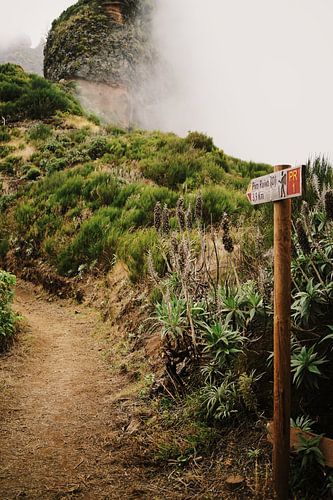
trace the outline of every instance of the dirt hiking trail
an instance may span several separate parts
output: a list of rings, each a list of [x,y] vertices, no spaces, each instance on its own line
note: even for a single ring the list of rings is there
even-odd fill
[[[152,472],[135,462],[135,458],[122,442],[122,433],[128,422],[128,416],[121,405],[115,403],[115,396],[121,389],[122,379],[111,374],[102,358],[100,341],[94,336],[99,320],[98,313],[90,309],[64,301],[50,299],[37,288],[20,281],[17,286],[15,308],[25,319],[24,331],[9,354],[0,359],[0,500],[17,498],[46,499],[74,498],[99,499],[158,498],[147,490],[149,479],[153,481]]]

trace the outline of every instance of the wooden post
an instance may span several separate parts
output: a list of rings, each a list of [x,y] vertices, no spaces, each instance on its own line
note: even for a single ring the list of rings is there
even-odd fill
[[[290,347],[291,285],[291,198],[274,202],[274,432],[273,455],[273,472],[275,495],[278,500],[288,500],[290,448],[290,394],[291,390],[290,371]],[[275,172],[290,167],[285,165],[275,167]]]

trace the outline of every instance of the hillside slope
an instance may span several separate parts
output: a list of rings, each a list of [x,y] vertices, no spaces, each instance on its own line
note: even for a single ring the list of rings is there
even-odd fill
[[[233,159],[215,146],[211,137],[191,131],[185,139],[166,133],[101,126],[95,117],[88,117],[76,101],[67,85],[56,85],[32,75],[26,75],[18,66],[0,66],[0,109],[7,121],[0,129],[0,259],[3,267],[43,286],[51,293],[89,303],[100,311],[108,344],[103,356],[113,374],[124,375],[132,383],[116,404],[122,410],[123,399],[141,416],[129,426],[128,450],[138,449],[138,455],[128,452],[127,470],[136,461],[162,473],[162,482],[151,490],[165,498],[188,498],[192,494],[200,498],[228,498],[221,484],[230,472],[237,472],[241,487],[232,498],[270,498],[270,452],[266,442],[267,422],[272,416],[273,263],[271,250],[272,208],[269,204],[253,209],[244,195],[250,178],[272,171],[270,166]],[[332,437],[332,374],[333,169],[323,157],[308,163],[305,199],[293,201],[292,320],[291,366],[293,390],[292,410],[293,426],[319,433],[319,437],[306,443],[292,460],[292,493],[303,498],[325,498],[331,491],[332,473],[326,466],[318,446],[322,433]],[[43,356],[51,361],[52,373],[50,379],[57,399],[62,392],[56,385],[58,379],[66,387],[66,371],[57,378],[57,345],[71,350],[71,331],[75,340],[80,321],[67,314],[63,324],[61,308],[54,310],[68,337],[49,318],[53,310],[40,303],[43,313],[40,317],[36,300],[31,300],[27,316],[50,328],[56,335]],[[12,337],[15,319],[10,310],[15,277],[2,273],[3,300],[9,341]],[[81,347],[75,352],[89,363],[93,358]],[[25,382],[17,386],[18,394],[24,395]],[[72,420],[78,430],[81,424],[73,414]],[[63,446],[55,459],[65,457]],[[90,406],[82,415],[89,420]],[[37,390],[43,392],[44,376]],[[15,431],[15,417],[8,429]]]
[[[95,498],[108,494],[113,498],[159,495],[170,499],[209,493],[209,498],[237,498],[221,484],[221,473],[218,463],[204,460],[201,455],[209,455],[220,433],[190,412],[184,419],[182,405],[174,411],[168,398],[156,395],[171,383],[160,331],[153,332],[149,317],[154,311],[154,289],[146,277],[152,269],[150,257],[161,278],[169,279],[167,239],[179,238],[178,225],[180,203],[186,210],[186,234],[192,239],[194,252],[199,252],[198,227],[209,227],[213,221],[218,230],[224,212],[228,211],[235,224],[257,213],[246,201],[245,191],[250,176],[270,171],[270,166],[240,161],[230,157],[214,146],[212,139],[196,131],[183,138],[155,131],[127,130],[112,126],[102,126],[87,117],[66,88],[22,73],[20,67],[0,66],[0,105],[7,118],[6,125],[0,128],[0,258],[2,266],[62,297],[75,297],[78,302],[85,301],[98,310],[103,321],[97,324],[96,315],[77,305],[44,298],[41,291],[22,283],[18,291],[18,311],[26,317],[28,331],[19,335],[19,341],[9,357],[1,360],[4,390],[1,394],[4,434],[1,488],[10,495],[72,495]],[[220,447],[220,460],[227,460],[222,480],[234,471],[246,470],[251,477],[243,488],[247,495],[253,490],[252,464],[241,458],[239,449],[231,454],[243,465],[234,465]],[[105,333],[105,345],[100,347],[105,367],[96,354],[96,333],[101,327]],[[249,434],[238,448],[254,445],[262,434],[261,428]],[[9,101],[8,87],[17,90]],[[158,220],[159,209],[163,220],[163,233]],[[54,466],[45,473],[45,467],[51,459]],[[262,480],[263,488],[268,491],[268,480]],[[25,439],[20,438],[22,424],[25,429]],[[42,97],[35,106],[35,92]],[[226,438],[231,445],[234,433]],[[31,443],[35,453],[30,457]]]
[[[250,214],[253,210],[247,201],[244,192],[250,177],[270,171],[270,166],[245,162],[230,157],[216,147],[210,138],[198,133],[191,133],[184,140],[173,134],[135,130],[130,132],[110,126],[99,127],[83,118],[58,114],[47,123],[25,122],[2,129],[0,170],[2,178],[0,255],[4,260],[10,249],[10,257],[21,261],[42,258],[63,274],[71,276],[90,266],[109,267],[116,256],[126,261],[134,279],[145,273],[145,256],[148,249],[153,250],[158,266],[159,254],[158,246],[159,234],[154,227],[154,208],[157,202],[168,207],[171,227],[176,223],[175,208],[179,196],[184,196],[186,206],[194,208],[196,196],[200,193],[204,203],[203,220],[207,223],[220,221],[225,210],[232,215]],[[15,110],[20,104],[23,93],[29,90],[21,90],[9,106]],[[62,95],[58,105],[55,100],[54,114],[57,108],[63,112],[64,99]],[[66,104],[70,111],[75,104],[71,96]],[[0,108],[6,109],[7,103],[0,103]],[[16,79],[17,74],[5,77]],[[51,110],[48,101],[45,108]]]

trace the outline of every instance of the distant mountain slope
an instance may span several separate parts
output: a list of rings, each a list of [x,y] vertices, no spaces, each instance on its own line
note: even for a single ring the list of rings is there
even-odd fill
[[[34,48],[31,47],[31,42],[29,37],[23,36],[15,41],[10,43],[5,46],[0,43],[0,64],[8,63],[8,62],[20,65],[25,71],[43,75],[43,52],[45,43],[42,39],[38,46]]]

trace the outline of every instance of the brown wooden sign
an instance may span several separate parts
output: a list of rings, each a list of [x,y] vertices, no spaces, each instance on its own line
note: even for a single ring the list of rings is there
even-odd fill
[[[251,204],[255,205],[264,203],[277,201],[289,198],[297,197],[302,195],[302,167],[290,167],[252,180],[247,191],[247,197]]]
[[[252,180],[247,193],[248,200],[254,205],[270,202],[274,202],[274,395],[273,446],[273,470],[275,494],[278,500],[288,500],[289,478],[290,426],[290,397],[291,387],[290,348],[291,298],[291,202],[293,197],[302,196],[302,167],[291,167],[287,165],[275,166],[274,173]]]

